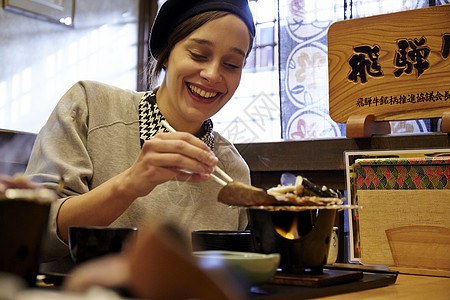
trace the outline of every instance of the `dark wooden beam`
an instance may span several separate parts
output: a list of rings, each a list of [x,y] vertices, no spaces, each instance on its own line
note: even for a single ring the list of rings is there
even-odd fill
[[[140,0],[139,3],[138,33],[138,53],[137,64],[138,68],[137,81],[137,91],[147,91],[147,86],[146,66],[149,56],[148,43],[148,39],[152,24],[155,17],[158,9],[158,5],[157,0]]]
[[[391,150],[435,148],[440,149],[450,149],[450,135],[442,133],[432,134],[402,135],[386,135],[369,138],[352,139],[348,138],[315,140],[289,141],[265,143],[235,144],[235,145],[250,167],[253,185],[263,188],[269,188],[279,183],[281,174],[285,172],[302,175],[319,184],[323,184],[336,189],[345,189],[345,175],[344,152],[360,150]]]
[[[316,170],[344,170],[344,152],[351,150],[387,150],[410,149],[437,148],[450,148],[450,135],[441,133],[433,134],[407,135],[396,135],[376,136],[369,138],[352,139],[348,138],[333,139],[290,141],[262,143],[238,144],[235,145],[250,167],[251,171],[261,171]]]

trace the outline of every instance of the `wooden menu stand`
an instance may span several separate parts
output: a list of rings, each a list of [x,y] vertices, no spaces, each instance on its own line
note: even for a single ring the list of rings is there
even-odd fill
[[[352,115],[348,117],[346,128],[346,136],[350,138],[355,138],[370,137],[375,134],[389,134],[391,131],[390,125],[388,121],[375,121],[375,116],[371,114],[367,115]]]

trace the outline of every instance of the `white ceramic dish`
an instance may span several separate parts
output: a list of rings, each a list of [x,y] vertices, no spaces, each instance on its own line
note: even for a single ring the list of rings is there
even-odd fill
[[[278,253],[270,254],[265,254],[249,252],[241,252],[217,250],[211,250],[207,251],[197,251],[193,252],[193,255],[199,258],[200,265],[205,268],[213,269],[214,268],[227,267],[247,278],[251,284],[257,284],[267,282],[275,273],[279,265],[280,260],[280,256]]]

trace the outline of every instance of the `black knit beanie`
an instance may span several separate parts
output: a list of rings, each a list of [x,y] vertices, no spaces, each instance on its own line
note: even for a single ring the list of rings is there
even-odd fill
[[[250,9],[247,0],[167,0],[161,7],[157,15],[152,27],[149,40],[149,48],[153,57],[159,53],[168,45],[168,38],[172,32],[177,26],[191,17],[207,11],[226,11],[234,14],[241,18],[245,23],[253,37],[255,34],[255,27]]]

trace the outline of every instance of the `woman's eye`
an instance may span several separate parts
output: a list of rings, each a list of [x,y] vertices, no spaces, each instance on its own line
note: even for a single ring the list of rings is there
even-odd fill
[[[240,69],[240,66],[238,65],[233,64],[229,63],[225,63],[226,66],[232,69]]]
[[[195,59],[197,60],[201,60],[206,59],[206,56],[190,51],[189,50],[190,55]]]

